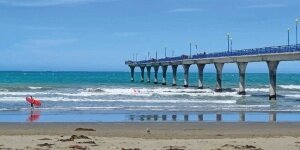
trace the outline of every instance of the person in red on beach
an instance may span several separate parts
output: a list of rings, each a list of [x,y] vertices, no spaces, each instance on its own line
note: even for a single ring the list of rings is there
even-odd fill
[[[36,99],[35,99],[31,96],[27,97],[26,96],[26,101],[31,104],[31,108],[34,108],[34,106],[40,107],[42,103],[41,102],[40,100]]]
[[[31,108],[34,108],[33,103],[29,103],[31,104]],[[32,98],[34,97],[30,96],[31,99],[34,99]]]

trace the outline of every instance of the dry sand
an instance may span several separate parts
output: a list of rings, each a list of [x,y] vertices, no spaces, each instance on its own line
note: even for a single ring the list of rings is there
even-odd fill
[[[157,150],[177,149],[192,150],[260,150],[300,150],[300,123],[209,123],[200,122],[196,123],[0,123],[0,149],[86,149],[94,149],[105,150],[113,149],[117,150],[126,149]],[[79,131],[74,131],[80,127]]]

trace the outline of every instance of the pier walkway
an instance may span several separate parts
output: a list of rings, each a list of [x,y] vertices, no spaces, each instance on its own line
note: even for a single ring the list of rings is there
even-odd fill
[[[135,67],[139,67],[141,70],[141,82],[144,82],[144,70],[146,67],[147,75],[147,82],[150,83],[150,73],[152,66],[154,69],[154,84],[158,84],[157,74],[160,66],[162,69],[162,73],[163,77],[162,81],[162,85],[166,85],[166,72],[169,65],[172,69],[172,75],[173,81],[172,86],[176,86],[177,78],[177,67],[182,64],[184,71],[184,87],[189,87],[189,69],[191,65],[196,64],[198,68],[198,88],[202,89],[204,84],[203,81],[203,71],[206,64],[214,64],[216,69],[216,83],[215,92],[222,92],[222,70],[225,63],[236,63],[238,67],[239,71],[239,94],[244,95],[246,94],[245,89],[245,77],[247,64],[250,62],[266,62],[268,66],[270,83],[269,98],[271,100],[276,100],[276,74],[278,65],[280,61],[293,61],[300,60],[300,44],[297,45],[288,45],[269,47],[249,49],[238,50],[222,52],[210,53],[204,53],[192,55],[191,56],[185,55],[180,56],[176,57],[168,57],[160,59],[154,59],[138,61],[126,61],[125,64],[129,66],[131,70],[131,81],[134,82],[134,71]]]

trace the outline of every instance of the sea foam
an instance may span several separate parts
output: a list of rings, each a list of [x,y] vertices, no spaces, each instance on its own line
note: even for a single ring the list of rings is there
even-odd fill
[[[284,89],[296,90],[300,90],[300,85],[280,85],[278,86]]]

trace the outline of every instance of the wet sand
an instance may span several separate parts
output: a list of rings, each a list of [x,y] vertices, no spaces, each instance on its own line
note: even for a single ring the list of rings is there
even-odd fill
[[[158,123],[153,123],[0,123],[0,149],[10,148],[15,149],[105,149],[144,149],[148,150],[173,149],[193,149],[197,150],[201,149],[216,150],[238,149],[253,150],[258,149],[283,150],[295,150],[300,148],[300,123],[220,123],[216,122],[208,123],[203,122],[193,123]]]

